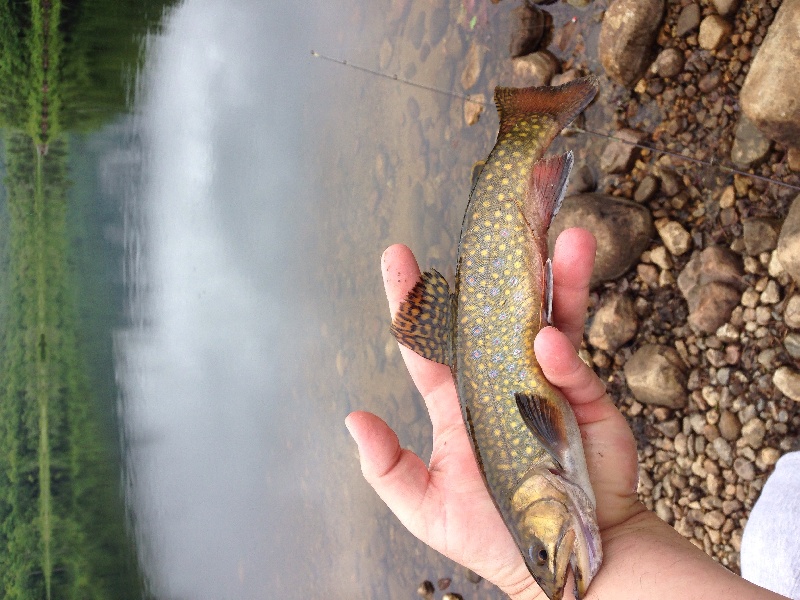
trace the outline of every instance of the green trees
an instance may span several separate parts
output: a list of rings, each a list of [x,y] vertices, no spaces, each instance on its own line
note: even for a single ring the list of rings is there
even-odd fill
[[[11,599],[108,599],[143,598],[144,591],[133,542],[129,536],[120,489],[119,455],[109,431],[104,431],[115,397],[98,397],[103,392],[90,384],[87,362],[91,349],[79,341],[75,300],[80,279],[74,269],[67,220],[69,131],[91,131],[125,109],[132,77],[141,64],[141,36],[157,27],[169,2],[149,0],[0,0],[0,119],[5,157],[5,205],[0,211],[0,296],[0,487],[0,597]]]

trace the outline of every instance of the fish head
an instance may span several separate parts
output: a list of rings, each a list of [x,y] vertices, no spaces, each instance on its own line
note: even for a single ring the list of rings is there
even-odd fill
[[[522,482],[512,498],[516,539],[527,566],[537,583],[550,600],[561,600],[571,566],[575,581],[576,597],[582,598],[601,562],[599,538],[593,507],[587,516],[585,506],[576,506],[574,498],[577,486],[565,481],[560,475],[545,469],[534,472]]]

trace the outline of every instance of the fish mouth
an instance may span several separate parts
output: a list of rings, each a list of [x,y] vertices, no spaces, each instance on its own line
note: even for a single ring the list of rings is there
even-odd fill
[[[571,530],[574,534],[574,544],[568,553],[570,566],[573,573],[575,586],[575,595],[578,600],[583,598],[592,580],[599,569],[602,562],[602,550],[599,529],[596,518],[594,504],[579,486],[567,482],[565,488],[572,506],[570,511],[572,524]]]

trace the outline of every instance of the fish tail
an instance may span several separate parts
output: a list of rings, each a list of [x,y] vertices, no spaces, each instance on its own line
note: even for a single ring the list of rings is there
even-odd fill
[[[500,127],[498,137],[510,131],[516,123],[533,114],[549,115],[559,124],[556,133],[567,125],[592,101],[598,90],[598,82],[595,76],[589,76],[555,87],[548,86],[523,88],[519,89],[514,88],[498,87],[495,91],[495,100],[500,118]]]

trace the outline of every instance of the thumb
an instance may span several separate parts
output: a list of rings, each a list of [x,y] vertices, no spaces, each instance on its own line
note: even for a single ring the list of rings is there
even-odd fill
[[[347,416],[345,424],[358,447],[362,472],[365,478],[391,510],[411,532],[415,533],[415,516],[421,512],[430,480],[428,468],[422,460],[411,451],[401,448],[396,434],[382,419],[368,412],[356,411]]]

